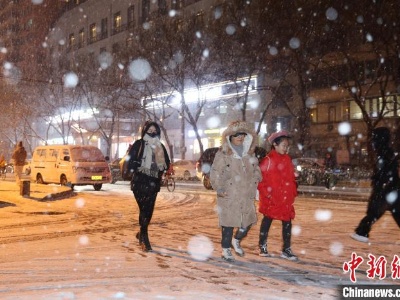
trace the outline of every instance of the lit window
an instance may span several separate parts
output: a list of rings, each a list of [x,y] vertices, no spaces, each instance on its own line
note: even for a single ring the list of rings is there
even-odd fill
[[[69,37],[69,45],[70,47],[74,46],[75,42],[75,39],[74,34],[70,34]]]
[[[84,29],[82,28],[79,32],[79,45],[81,48],[84,44],[84,35],[85,37],[84,33]]]
[[[122,24],[122,19],[121,14],[122,13],[118,12],[114,14],[114,29],[120,28]]]
[[[355,101],[350,101],[349,106],[349,113],[350,119],[362,119],[362,112],[360,108]]]
[[[395,101],[394,96],[388,96],[384,98],[386,102],[383,111],[383,116],[386,117],[391,117],[395,116]],[[381,97],[379,97],[379,111],[381,111],[382,107],[384,104],[383,98]]]
[[[89,29],[90,31],[90,38],[92,41],[95,40],[96,36],[96,24],[94,23],[92,24],[91,24]]]
[[[311,122],[316,123],[317,123],[317,108],[315,107],[316,108],[311,108],[310,111],[310,116]]]

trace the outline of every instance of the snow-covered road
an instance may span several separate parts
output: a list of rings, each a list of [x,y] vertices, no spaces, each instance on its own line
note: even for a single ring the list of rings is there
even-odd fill
[[[357,283],[391,283],[400,284],[400,279],[391,280],[390,275],[390,263],[400,248],[400,231],[390,215],[385,215],[373,228],[370,245],[353,241],[349,236],[365,211],[366,203],[332,200],[298,198],[296,204],[296,218],[294,222],[292,248],[300,259],[299,263],[279,259],[281,244],[281,223],[275,220],[270,232],[269,249],[275,257],[263,258],[258,256],[258,225],[252,228],[248,236],[242,243],[246,256],[237,258],[236,263],[227,263],[220,259],[220,237],[213,193],[181,190],[171,193],[163,189],[158,198],[155,213],[149,231],[154,253],[144,253],[139,249],[135,236],[138,228],[136,203],[126,183],[106,185],[97,193],[90,187],[76,187],[77,195],[70,198],[44,202],[26,199],[17,195],[12,199],[8,199],[13,205],[1,208],[0,221],[1,250],[0,255],[0,299],[337,299],[337,284],[351,284],[349,273],[344,273],[342,267],[344,262],[350,261],[353,251],[366,260],[356,270]],[[387,257],[388,273],[385,280],[368,279],[366,274],[368,254]]]

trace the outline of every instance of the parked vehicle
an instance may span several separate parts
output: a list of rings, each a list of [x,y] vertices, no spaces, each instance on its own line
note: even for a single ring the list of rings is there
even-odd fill
[[[100,190],[103,183],[111,183],[111,177],[110,169],[107,162],[108,157],[104,157],[100,150],[97,147],[84,145],[83,146],[75,145],[49,145],[47,146],[39,146],[34,150],[31,162],[31,172],[30,176],[31,180],[41,184],[50,183],[58,183],[62,185],[68,185],[72,188],[76,185],[92,185],[96,191]]]
[[[124,180],[122,178],[122,176],[120,166],[120,164],[121,158],[119,158],[114,160],[110,163],[109,164],[111,175],[112,178],[111,183],[114,184],[118,181]]]
[[[209,174],[211,169],[211,166],[214,160],[215,155],[220,147],[213,147],[205,150],[199,160],[197,161],[196,166],[196,175],[198,178],[203,184],[205,188],[209,190],[212,189],[211,183],[209,178]]]
[[[6,173],[14,173],[14,166],[12,162],[8,163],[6,165]]]
[[[331,188],[335,186],[339,180],[346,179],[350,177],[350,168],[343,166],[337,166],[333,168],[326,168],[323,163],[319,160],[314,158],[296,158],[292,160],[297,174],[297,180],[298,184],[313,185],[323,185],[328,188]]]
[[[323,164],[316,159],[310,158],[293,158],[292,161],[295,168],[295,171],[297,175],[297,180],[298,184],[315,185],[322,182],[323,178],[325,174],[325,168]]]
[[[31,169],[30,164],[30,160],[26,160],[24,165],[23,168],[22,174],[29,175],[30,175]],[[6,173],[14,173],[14,165],[11,161],[10,163],[7,163],[5,169]]]
[[[210,180],[209,175],[211,168],[211,166],[214,160],[215,155],[219,149],[219,147],[213,147],[205,150],[199,160],[197,161],[196,166],[196,175],[203,184],[206,189],[212,189],[211,183]],[[265,148],[257,146],[255,150],[255,154],[259,161],[266,156],[267,152]]]
[[[185,180],[189,180],[194,177],[196,176],[196,162],[191,160],[179,160],[173,163],[173,167],[174,173],[176,178],[181,178]]]
[[[25,161],[25,164],[24,164],[22,173],[26,175],[30,175],[31,171],[30,160]]]
[[[6,169],[5,167],[1,167],[0,170],[0,178],[3,180],[7,179],[6,178]]]
[[[316,159],[312,158],[293,158],[292,161],[295,168],[295,171],[297,175],[297,180],[298,184],[312,185],[316,185],[322,183],[324,179],[325,173],[325,168],[323,164]]]

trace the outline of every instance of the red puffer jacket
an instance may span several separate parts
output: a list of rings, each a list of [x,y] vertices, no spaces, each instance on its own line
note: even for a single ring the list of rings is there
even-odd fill
[[[297,188],[294,171],[294,167],[290,156],[286,154],[282,155],[272,149],[268,155],[261,161],[260,166],[262,177],[262,181],[258,184],[259,196],[259,212],[270,218],[284,221],[288,221],[295,218],[294,201],[297,194]]]

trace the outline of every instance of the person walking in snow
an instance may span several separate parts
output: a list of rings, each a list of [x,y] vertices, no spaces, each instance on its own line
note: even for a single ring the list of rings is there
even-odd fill
[[[19,141],[12,155],[12,157],[14,164],[14,170],[16,182],[20,187],[21,184],[23,167],[25,163],[27,155],[27,153],[23,145],[22,141]]]
[[[286,131],[282,130],[271,134],[268,141],[272,146],[271,150],[265,158],[260,162],[260,167],[262,175],[262,181],[258,184],[259,196],[259,212],[263,214],[263,218],[260,226],[259,243],[260,250],[259,255],[263,257],[270,257],[267,248],[267,242],[269,230],[273,220],[278,220],[282,221],[282,231],[283,245],[281,257],[290,260],[298,260],[297,256],[292,253],[291,246],[291,238],[292,220],[295,216],[294,202],[297,195],[297,187],[294,168],[291,158],[287,153],[288,151],[290,134]]]
[[[0,172],[5,173],[6,167],[7,164],[4,156],[2,152],[0,155]]]
[[[165,147],[160,140],[161,130],[158,124],[152,121],[147,121],[142,128],[141,138],[134,143],[130,149],[127,157],[129,157],[128,164],[128,168],[133,174],[131,182],[131,188],[139,208],[139,220],[140,230],[137,234],[136,237],[142,250],[146,252],[151,252],[152,250],[148,235],[148,229],[153,213],[157,196],[160,190],[162,174],[170,167],[170,160]]]
[[[366,243],[369,242],[369,234],[372,228],[372,225],[382,217],[386,211],[390,211],[399,228],[400,226],[400,183],[398,169],[398,159],[390,145],[390,130],[385,127],[379,127],[372,130],[372,146],[376,154],[375,164],[372,177],[371,178],[372,192],[368,203],[366,215],[360,222],[355,231],[351,236],[355,240]]]
[[[329,152],[325,154],[324,165],[326,169],[334,169],[336,164],[335,163],[334,158],[333,158],[331,153]]]
[[[244,256],[244,251],[240,244],[241,240],[246,236],[252,225],[257,222],[257,215],[254,202],[256,195],[257,185],[261,179],[261,175],[257,158],[254,153],[257,140],[257,135],[250,125],[242,121],[235,121],[229,125],[222,135],[222,143],[220,148],[216,154],[210,172],[210,180],[213,188],[217,193],[217,209],[222,235],[221,243],[222,249],[222,258],[227,261],[234,261],[235,259],[231,251],[231,245],[238,256]],[[238,228],[233,239],[234,228]]]

